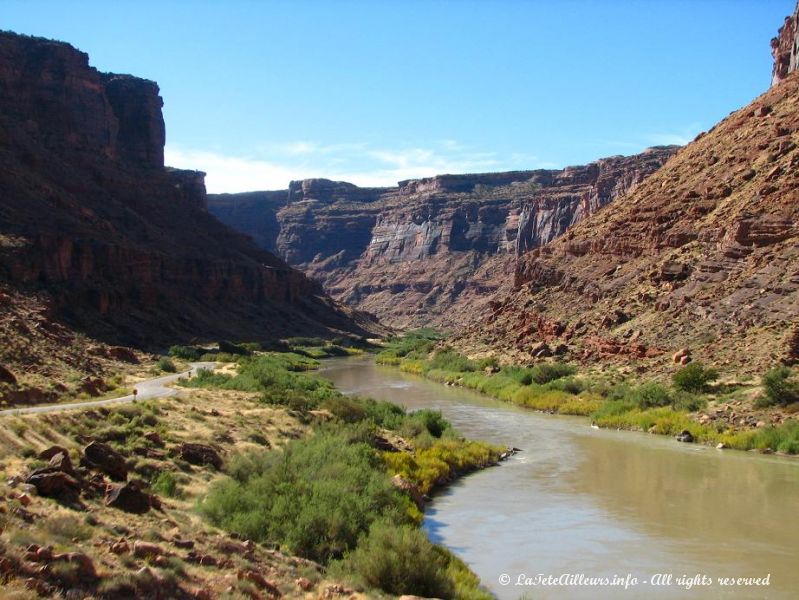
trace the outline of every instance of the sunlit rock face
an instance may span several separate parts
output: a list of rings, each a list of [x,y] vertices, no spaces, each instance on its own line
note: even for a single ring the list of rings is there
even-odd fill
[[[286,191],[209,195],[210,212],[319,281],[336,298],[373,313],[390,324],[401,326],[433,324],[448,327],[464,325],[481,312],[491,296],[512,283],[516,257],[563,234],[568,228],[630,190],[663,165],[676,152],[676,147],[657,147],[634,156],[606,158],[586,166],[561,169],[463,175],[445,175],[401,182],[392,188],[361,188],[348,183],[317,179],[292,182]]]

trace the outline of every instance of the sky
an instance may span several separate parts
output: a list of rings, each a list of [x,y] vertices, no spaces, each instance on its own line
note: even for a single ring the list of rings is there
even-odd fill
[[[90,55],[90,63],[101,71],[129,73],[159,82],[167,129],[166,158],[169,165],[206,171],[209,193],[286,188],[290,180],[320,176],[365,185],[393,185],[400,180],[437,174],[551,168],[583,164],[605,156],[636,153],[652,145],[685,143],[768,89],[772,62],[769,42],[796,3],[792,0],[431,0],[158,1],[0,0],[0,29],[67,41]]]

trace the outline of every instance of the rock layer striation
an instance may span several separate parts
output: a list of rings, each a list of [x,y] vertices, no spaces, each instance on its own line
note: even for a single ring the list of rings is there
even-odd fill
[[[633,188],[661,166],[675,153],[676,147],[655,147],[635,156],[606,158],[586,166],[561,169],[463,175],[445,175],[401,182],[394,188],[361,188],[348,183],[317,179],[292,182],[287,191],[209,195],[209,211],[231,226],[252,236],[261,247],[277,252],[285,260],[321,282],[331,295],[360,309],[374,313],[389,324],[402,327],[432,324],[455,328],[471,321],[496,292],[509,289],[517,255],[555,239],[576,223]]]
[[[164,124],[157,84],[127,75],[103,74],[90,66],[87,55],[64,43],[3,32],[0,36],[0,289],[44,299],[48,317],[113,343],[155,345],[183,338],[243,337],[250,339],[279,335],[287,330],[358,329],[351,320],[326,298],[317,284],[207,214],[204,173],[164,168]]]
[[[462,337],[461,346],[472,351],[496,348],[520,361],[547,355],[557,348],[571,358],[589,361],[635,359],[641,368],[668,364],[687,355],[738,372],[761,372],[778,361],[796,361],[799,309],[799,73],[793,73],[750,105],[736,112],[684,148],[663,167],[626,196],[577,225],[555,241],[522,256],[517,265],[514,290],[505,300],[492,303],[490,316]]]

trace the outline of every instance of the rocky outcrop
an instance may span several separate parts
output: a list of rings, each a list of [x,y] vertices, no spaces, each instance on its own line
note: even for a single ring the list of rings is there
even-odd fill
[[[565,235],[522,256],[517,265],[514,292],[491,306],[488,318],[476,324],[459,342],[469,353],[493,348],[518,361],[532,360],[541,343],[564,346],[567,360],[635,363],[639,369],[674,369],[672,361],[700,360],[731,371],[760,373],[778,361],[792,362],[793,332],[799,317],[799,107],[799,73],[793,73],[752,104],[736,112],[684,148],[662,168],[622,198],[568,230]]]
[[[779,29],[776,37],[772,39],[771,46],[774,63],[772,73],[772,86],[777,84],[784,79],[790,73],[796,70],[799,65],[799,1],[793,14],[785,18],[783,26]]]
[[[228,224],[253,237],[262,247],[275,250],[279,255],[317,280],[335,297],[397,326],[425,325],[458,326],[470,321],[497,291],[509,289],[517,255],[552,240],[574,224],[632,188],[657,169],[676,151],[676,147],[659,147],[631,157],[610,157],[587,166],[562,169],[445,176],[403,181],[395,188],[360,188],[347,183],[318,179],[292,182],[288,191],[209,195],[209,211]]]
[[[126,345],[156,346],[191,337],[265,339],[313,330],[319,333],[333,329],[363,332],[347,315],[326,298],[318,285],[206,213],[204,173],[163,168],[164,124],[157,84],[127,75],[102,74],[89,65],[87,55],[64,43],[1,32],[0,37],[0,269],[0,291],[41,299],[53,332],[63,323],[68,329],[58,332],[63,347],[75,328],[99,340]],[[6,343],[0,345],[0,363],[13,364],[27,353]],[[25,324],[4,327],[4,307],[0,307],[0,332],[11,335]]]

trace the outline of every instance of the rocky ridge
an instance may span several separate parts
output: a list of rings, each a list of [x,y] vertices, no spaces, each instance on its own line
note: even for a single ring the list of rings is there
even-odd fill
[[[88,356],[72,356],[68,350],[50,353],[53,346],[81,353],[95,341],[153,348],[183,339],[268,338],[289,334],[338,330],[364,332],[346,313],[324,296],[320,286],[207,214],[204,173],[163,167],[164,128],[158,84],[127,75],[104,74],[89,66],[88,56],[65,43],[0,31],[0,290],[7,301],[0,309],[0,363],[19,375],[48,371],[52,362],[92,375],[98,363]]]
[[[771,46],[774,63],[772,74],[772,85],[776,85],[799,66],[799,1],[792,15],[786,17],[783,26],[779,29],[776,37],[772,39]]]
[[[287,261],[321,283],[334,298],[375,314],[389,324],[400,327],[427,325],[458,327],[471,321],[497,292],[509,290],[517,255],[546,243],[562,234],[566,229],[639,184],[673,155],[677,147],[657,147],[631,157],[610,157],[585,166],[562,169],[462,175],[445,175],[401,182],[394,188],[360,188],[348,183],[317,179],[292,182],[287,191],[209,195],[208,210],[229,225],[251,236],[262,247],[276,252]]]
[[[677,153],[673,159],[624,198],[570,229],[564,236],[521,257],[516,270],[514,291],[505,299],[492,304],[490,316],[461,338],[460,346],[472,352],[497,348],[514,360],[525,361],[557,352],[581,361],[635,361],[640,370],[698,358],[737,372],[761,372],[777,361],[793,362],[798,358],[799,270],[799,150],[799,74],[793,73],[750,105],[736,112]]]
[[[37,286],[51,293],[57,310],[86,311],[122,330],[129,341],[148,339],[153,325],[168,332],[173,325],[151,313],[163,310],[176,316],[175,330],[185,329],[188,319],[209,325],[197,312],[201,305],[229,306],[244,311],[272,303],[293,306],[320,293],[313,283],[274,256],[255,247],[250,241],[221,225],[205,211],[204,173],[163,168],[164,124],[157,84],[130,76],[100,73],[88,65],[87,55],[64,43],[2,32],[0,38],[0,149],[3,228],[0,232],[0,273],[12,284]],[[126,325],[114,319],[131,318],[136,324]]]

